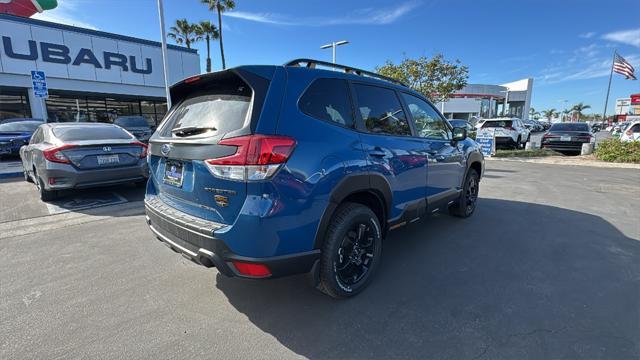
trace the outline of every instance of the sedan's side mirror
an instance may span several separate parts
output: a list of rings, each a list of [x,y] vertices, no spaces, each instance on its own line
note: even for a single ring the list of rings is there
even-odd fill
[[[454,142],[461,141],[465,140],[467,137],[467,132],[466,128],[462,127],[454,127],[453,130],[453,137],[452,139]]]

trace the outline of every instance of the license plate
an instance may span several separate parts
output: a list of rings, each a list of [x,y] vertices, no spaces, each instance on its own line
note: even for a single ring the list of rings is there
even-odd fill
[[[98,165],[105,165],[118,164],[119,162],[119,156],[116,154],[112,155],[98,155],[97,157],[97,161]]]
[[[167,161],[165,165],[164,182],[165,183],[179,187],[183,186],[182,185],[183,179],[183,163],[178,161]]]
[[[571,141],[571,136],[561,136],[560,139],[562,141]]]

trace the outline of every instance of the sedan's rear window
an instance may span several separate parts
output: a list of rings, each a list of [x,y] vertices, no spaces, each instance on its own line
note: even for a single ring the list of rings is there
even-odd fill
[[[147,127],[149,126],[147,121],[145,117],[141,116],[128,116],[124,117],[120,117],[115,119],[114,124],[125,128],[136,127]]]
[[[482,128],[500,128],[511,127],[512,125],[512,121],[508,120],[503,120],[505,121],[487,121],[483,124]]]
[[[132,139],[132,136],[123,129],[113,126],[102,126],[98,125],[96,126],[72,126],[54,127],[52,131],[55,136],[59,139],[66,142],[71,141],[100,140],[121,139]]]
[[[557,123],[552,125],[549,131],[578,131],[585,132],[589,131],[588,125],[583,123]]]

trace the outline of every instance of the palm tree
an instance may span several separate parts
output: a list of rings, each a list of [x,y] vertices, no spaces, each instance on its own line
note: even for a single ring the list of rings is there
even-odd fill
[[[167,35],[168,37],[173,39],[178,44],[184,43],[187,48],[191,49],[191,44],[202,39],[197,33],[198,25],[194,24],[190,24],[187,19],[177,19],[175,25],[171,27],[169,32]]]
[[[553,120],[551,119],[557,115],[557,110],[554,108],[550,109],[544,110],[542,112],[542,115],[550,121]]]
[[[539,112],[534,109],[536,108],[530,107],[530,109],[529,113],[532,118],[537,119],[540,115],[540,113]]]
[[[201,0],[201,2],[208,5],[210,11],[217,11],[218,23],[219,39],[221,55],[222,65],[222,70],[226,69],[226,65],[224,51],[223,43],[222,26],[222,19],[221,14],[227,10],[231,10],[235,8],[235,0]]]
[[[204,37],[207,47],[207,52],[206,71],[211,72],[210,42],[211,39],[215,40],[219,38],[219,34],[218,30],[215,25],[211,24],[211,22],[207,20],[208,21],[201,21],[198,25],[196,32],[200,37]]]
[[[590,105],[586,105],[581,102],[572,107],[572,111],[577,114],[577,119],[579,122],[583,114],[581,113],[585,110],[591,108]]]

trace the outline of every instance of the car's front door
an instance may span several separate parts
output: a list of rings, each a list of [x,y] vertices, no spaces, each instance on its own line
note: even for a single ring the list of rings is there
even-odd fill
[[[427,202],[432,210],[442,205],[442,201],[449,200],[457,194],[462,185],[462,178],[465,171],[465,160],[461,149],[462,144],[452,143],[452,131],[445,119],[426,101],[408,93],[402,93],[402,97],[413,121],[418,136],[424,144],[428,156],[427,175]]]
[[[422,140],[412,136],[412,131],[398,95],[394,90],[382,87],[355,83],[353,89],[356,105],[362,146],[368,160],[369,171],[373,174],[383,174],[392,192],[392,205],[391,212],[388,216],[391,226],[416,219],[423,214],[425,210],[426,167],[426,157]]]

